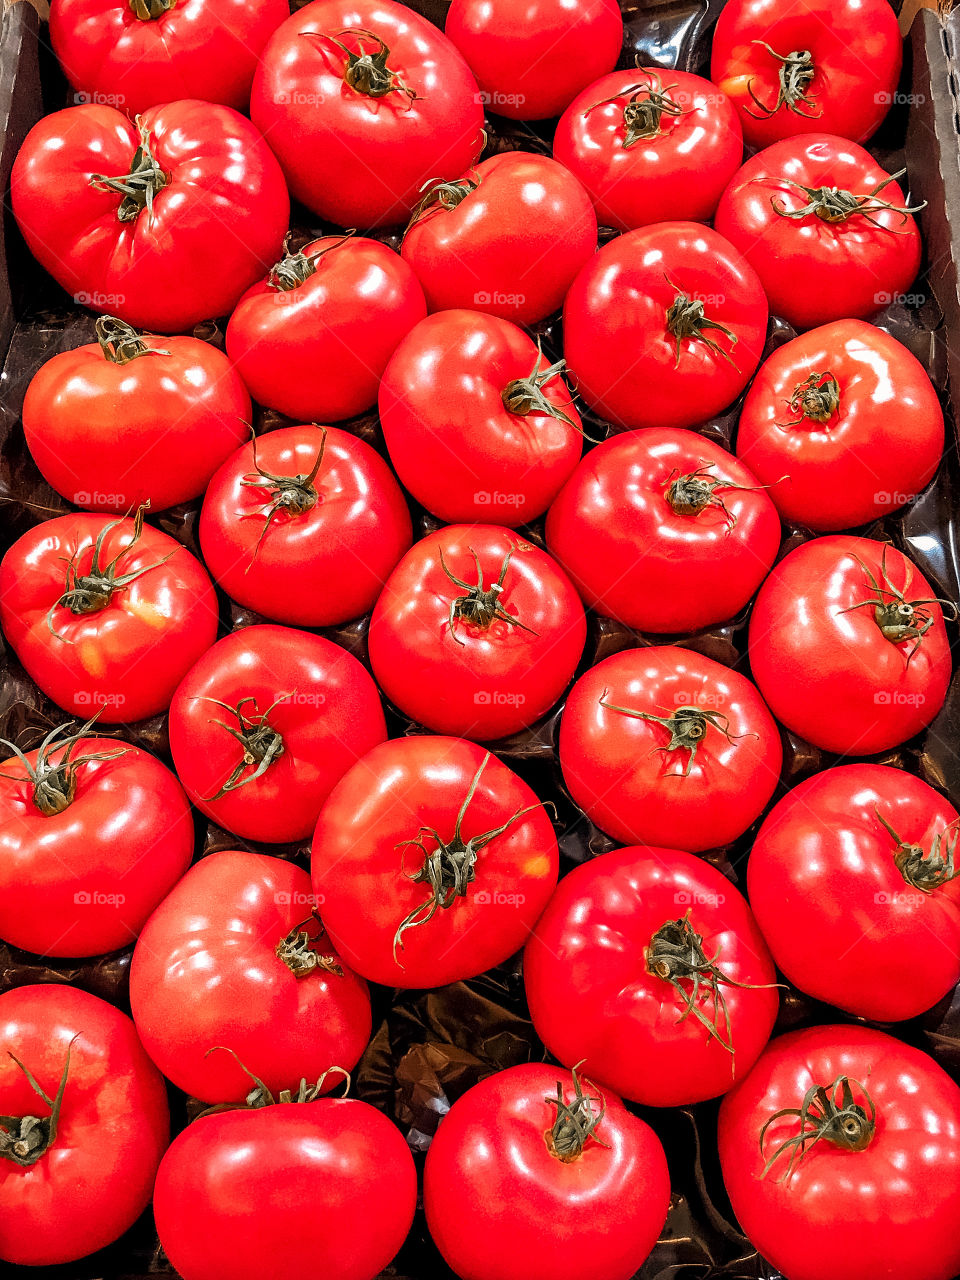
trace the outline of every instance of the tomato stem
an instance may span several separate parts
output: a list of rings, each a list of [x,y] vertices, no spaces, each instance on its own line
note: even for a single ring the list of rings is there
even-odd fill
[[[324,955],[313,948],[325,932],[315,909],[308,918],[289,932],[277,945],[275,949],[276,955],[291,971],[298,980],[302,979],[319,970],[342,978],[344,970],[334,955]],[[312,938],[306,926],[314,922],[320,927],[317,933]]]
[[[677,292],[674,300],[666,311],[665,318],[667,331],[675,337],[676,351],[675,366],[679,366],[682,341],[688,338],[699,339],[712,351],[723,358],[735,368],[737,367],[728,352],[722,349],[716,341],[705,334],[703,330],[717,330],[729,339],[732,348],[737,344],[738,338],[728,327],[707,317],[704,300],[691,297],[665,276],[667,283]]]
[[[175,7],[177,0],[128,0],[128,6],[132,13],[141,21],[150,21],[158,19]]]
[[[760,114],[747,110],[747,114],[756,119],[770,118],[783,107],[808,120],[822,115],[822,109],[818,106],[815,96],[807,91],[816,74],[811,52],[806,50],[795,50],[785,56],[778,53],[765,41],[757,39],[751,42],[761,46],[780,63],[778,75],[779,85],[777,100],[772,107],[762,102],[754,91],[755,76],[747,82],[747,91]]]
[[[790,1180],[797,1164],[811,1147],[822,1139],[843,1150],[858,1152],[866,1149],[874,1136],[876,1120],[876,1108],[865,1086],[841,1074],[828,1086],[814,1085],[807,1091],[799,1108],[783,1108],[769,1117],[760,1132],[760,1150],[763,1157],[765,1136],[771,1124],[784,1116],[797,1116],[801,1122],[799,1132],[779,1145],[764,1165],[761,1177],[766,1177],[775,1162],[786,1152],[791,1152],[787,1167],[779,1182]],[[866,1106],[854,1101],[853,1085],[862,1093]]]
[[[352,228],[334,238],[332,242],[308,255],[302,251],[290,252],[288,248],[291,232],[287,235],[284,246],[284,257],[273,266],[267,278],[267,285],[282,291],[288,291],[300,286],[316,272],[318,263],[327,254],[342,246],[356,234],[356,229]]]
[[[873,606],[875,621],[885,639],[896,645],[912,640],[917,640],[906,659],[907,666],[921,646],[924,638],[935,620],[925,606],[938,603],[942,609],[952,609],[951,619],[955,621],[958,617],[958,608],[952,601],[935,598],[906,600],[903,591],[895,587],[886,570],[887,543],[883,545],[881,556],[880,573],[884,585],[880,584],[870,569],[855,553],[851,553],[862,570],[873,593],[871,597],[839,611],[840,615],[868,606]]]
[[[197,1118],[226,1111],[262,1108],[279,1104],[308,1103],[316,1101],[321,1095],[323,1085],[327,1077],[335,1073],[343,1076],[345,1084],[344,1097],[349,1092],[352,1082],[351,1074],[344,1068],[334,1065],[325,1070],[314,1084],[308,1084],[305,1078],[301,1078],[296,1094],[290,1089],[281,1090],[276,1098],[266,1084],[248,1068],[233,1049],[222,1045],[216,1045],[207,1050],[204,1056],[208,1057],[211,1053],[220,1051],[229,1053],[255,1086],[247,1095],[244,1104],[228,1103],[217,1104],[201,1113]]]
[[[257,557],[261,546],[273,521],[282,512],[291,517],[303,515],[317,504],[319,496],[315,481],[322,465],[327,437],[326,427],[320,427],[321,437],[318,451],[310,472],[293,475],[277,475],[264,470],[260,465],[257,456],[257,436],[252,438],[255,471],[244,475],[240,482],[242,486],[263,489],[273,496],[260,514],[264,517],[264,526],[258,538],[251,561],[247,566],[245,572],[249,571]]]
[[[88,734],[100,714],[100,710],[70,737],[57,741],[70,727],[65,724],[56,726],[45,736],[37,749],[37,761],[32,765],[24,753],[13,741],[0,738],[0,745],[8,747],[26,771],[33,788],[33,803],[44,816],[52,816],[66,810],[74,800],[77,787],[77,775],[82,766],[92,762],[113,759],[126,754],[128,748],[122,746],[113,751],[84,754],[71,759],[71,754],[77,743]],[[8,780],[21,781],[17,775],[0,772],[0,776]],[[64,752],[55,764],[49,757],[56,752]]]
[[[758,737],[754,733],[735,735],[730,732],[728,718],[721,713],[688,705],[679,706],[671,716],[663,717],[610,703],[606,701],[608,691],[604,690],[599,705],[634,718],[642,719],[660,725],[670,733],[670,740],[665,747],[654,748],[654,752],[666,754],[676,750],[686,750],[689,754],[685,767],[679,776],[688,777],[691,773],[697,752],[710,726],[716,727],[731,743],[743,737]]]
[[[96,322],[96,336],[104,358],[110,362],[122,366],[143,355],[152,354],[170,356],[170,351],[149,346],[141,332],[116,317],[108,316],[100,316]]]
[[[830,371],[824,372],[811,372],[806,379],[796,384],[790,398],[786,403],[791,413],[797,415],[792,421],[774,424],[782,430],[797,426],[806,419],[819,423],[825,423],[835,414],[839,412],[840,402],[840,389],[838,381]]]
[[[77,1033],[69,1043],[56,1097],[51,1099],[44,1091],[28,1068],[9,1050],[8,1055],[25,1076],[34,1092],[51,1110],[49,1117],[37,1117],[29,1115],[20,1117],[0,1115],[0,1158],[7,1159],[24,1169],[36,1164],[56,1139],[63,1098],[68,1077],[72,1048],[81,1033]]]
[[[428,179],[420,188],[421,197],[412,212],[404,233],[404,238],[414,226],[426,215],[455,209],[464,199],[480,186],[480,178],[472,171],[462,178],[455,180]]]
[[[477,579],[476,584],[469,584],[452,573],[445,563],[442,549],[439,553],[441,568],[449,580],[467,594],[451,599],[448,622],[452,637],[458,644],[465,644],[456,634],[457,621],[486,630],[496,621],[502,621],[534,635],[538,634],[504,609],[500,601],[505,578],[513,550],[508,551],[502,563],[498,580],[488,587],[484,586],[482,568],[477,554],[473,548],[468,548],[476,563]]]
[[[344,72],[344,82],[357,92],[373,98],[381,98],[398,91],[406,96],[410,104],[421,99],[418,94],[404,83],[400,76],[386,65],[391,51],[381,38],[373,32],[363,28],[347,28],[339,31],[337,37],[323,32],[301,32],[304,37],[328,41],[344,53],[347,60]],[[359,51],[355,52],[342,42],[338,36],[355,36],[358,40]],[[374,41],[376,48],[372,53],[363,50],[363,40]]]
[[[134,154],[129,172],[124,175],[111,177],[101,174],[92,174],[89,180],[90,185],[99,190],[118,193],[123,197],[117,209],[117,216],[120,222],[134,222],[145,207],[150,218],[153,213],[153,201],[157,193],[169,183],[171,177],[165,173],[153,154],[151,134],[138,115],[135,121],[140,137],[140,143]]]
[[[879,810],[875,808],[875,815],[895,843],[894,862],[905,883],[928,895],[960,874],[960,868],[955,867],[955,854],[960,833],[955,829],[949,834],[960,822],[959,817],[934,836],[929,856],[918,843],[906,843]],[[942,844],[946,850],[946,855],[941,850]]]
[[[908,215],[916,213],[926,207],[926,200],[917,206],[897,205],[879,198],[880,192],[907,173],[905,168],[881,181],[868,193],[860,195],[835,187],[809,187],[785,178],[772,180],[804,194],[809,202],[799,209],[789,210],[775,195],[770,198],[771,207],[779,216],[795,220],[801,220],[811,214],[830,224],[841,224],[854,215],[863,216],[871,225],[894,234],[902,234],[903,229],[899,230],[882,225],[871,215],[881,211],[892,211],[900,214],[902,223],[906,223]],[[754,182],[769,182],[769,178],[753,179]]]
[[[543,388],[567,370],[566,360],[562,358],[545,368],[541,368],[544,359],[540,337],[537,338],[537,357],[528,377],[512,379],[501,392],[501,400],[507,411],[518,416],[525,417],[533,413],[550,416],[569,425],[584,438],[596,443],[557,405],[552,402],[544,395]],[[569,404],[574,403],[571,397]]]
[[[704,464],[691,473],[681,473],[675,468],[664,491],[666,500],[676,515],[697,516],[709,507],[721,509],[731,529],[737,524],[737,517],[730,512],[725,503],[716,493],[716,489],[747,491],[755,491],[767,489],[773,485],[741,485],[724,481],[708,474],[716,464]]]
[[[586,114],[600,107],[620,102],[623,98],[627,98],[623,111],[624,138],[622,144],[624,149],[631,148],[637,141],[652,139],[661,135],[663,115],[674,118],[696,111],[696,106],[685,110],[669,95],[671,90],[676,88],[677,84],[664,86],[660,75],[650,68],[642,73],[649,77],[650,83],[627,86],[613,97],[594,104]]]
[[[580,1062],[570,1070],[576,1099],[569,1104],[564,1100],[563,1081],[557,1081],[557,1097],[546,1097],[545,1101],[556,1108],[556,1117],[552,1126],[545,1131],[544,1137],[550,1154],[565,1163],[570,1163],[580,1158],[588,1141],[592,1140],[608,1150],[610,1146],[597,1136],[596,1130],[604,1118],[606,1106],[603,1096],[598,1093],[593,1096],[584,1093],[577,1071],[584,1064]],[[590,1087],[594,1087],[588,1079],[584,1081]]]
[[[268,717],[278,704],[292,697],[293,693],[285,693],[278,696],[265,713],[251,713],[242,710],[247,703],[256,705],[256,698],[250,694],[232,706],[213,697],[204,697],[203,700],[223,708],[236,718],[237,728],[218,720],[212,720],[208,723],[219,725],[241,745],[243,755],[226,780],[214,795],[204,798],[206,803],[210,803],[262,777],[271,765],[285,753],[282,735],[269,722]],[[246,769],[254,770],[243,776]]]

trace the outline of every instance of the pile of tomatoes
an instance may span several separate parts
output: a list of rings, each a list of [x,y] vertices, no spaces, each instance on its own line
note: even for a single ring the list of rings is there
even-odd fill
[[[49,357],[24,388],[23,441],[60,514],[32,510],[0,562],[0,629],[42,734],[6,739],[0,775],[0,940],[36,967],[130,952],[128,1010],[64,983],[14,985],[0,997],[0,1261],[69,1268],[119,1239],[151,1205],[162,1253],[182,1280],[376,1280],[411,1235],[424,1235],[461,1280],[631,1280],[658,1244],[679,1172],[657,1133],[666,1110],[721,1102],[707,1126],[733,1213],[757,1252],[788,1280],[949,1280],[960,1272],[960,1088],[904,1029],[960,983],[960,816],[942,791],[903,767],[902,748],[937,720],[950,687],[956,606],[884,532],[935,478],[945,446],[940,400],[918,358],[871,319],[905,295],[921,268],[921,235],[906,185],[865,150],[898,92],[902,40],[888,0],[728,0],[714,31],[710,77],[629,63],[616,0],[452,0],[443,31],[395,0],[312,0],[290,16],[286,0],[53,0],[49,36],[74,98],[31,130],[13,166],[11,204],[26,246],[76,303],[96,313],[94,340]],[[451,988],[494,970],[521,981],[535,1046],[492,1049],[482,1071],[430,1094],[431,1134],[362,1098],[378,1018],[406,993]],[[467,1002],[445,1048],[469,1054],[478,1030]],[[805,1026],[782,1031],[784,992],[805,1002]]]

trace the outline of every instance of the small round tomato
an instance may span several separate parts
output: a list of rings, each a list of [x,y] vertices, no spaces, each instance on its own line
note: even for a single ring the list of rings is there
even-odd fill
[[[583,90],[562,115],[554,137],[553,156],[577,176],[592,198],[600,224],[623,231],[670,220],[708,221],[712,216],[723,191],[743,160],[741,125],[730,100],[706,79],[680,71],[641,68],[608,74]]]
[[[435,732],[467,736],[483,741],[503,737],[533,723],[557,702],[572,677],[587,639],[585,613],[573,585],[550,557],[509,530],[495,525],[461,525],[442,528],[413,546],[389,578],[373,612],[368,637],[371,668],[385,695],[406,715]]]
[[[563,376],[563,360],[551,365],[527,334],[507,320],[464,310],[453,310],[427,317],[403,340],[389,363],[380,386],[379,413],[387,448],[400,480],[416,500],[444,522],[491,521],[510,526],[527,523],[544,512],[574,468],[582,452],[581,420]]]
[[[198,560],[170,536],[143,523],[143,507],[135,517],[109,521],[92,514],[69,514],[44,522],[21,536],[0,561],[0,627],[28,674],[57,705],[81,718],[98,709],[100,723],[133,722],[164,711],[184,674],[215,640],[218,623],[217,598],[206,572]]]
[[[170,747],[177,773],[194,805],[224,829],[248,839],[274,843],[302,840],[312,833],[322,802],[350,765],[387,736],[377,687],[361,663],[343,648],[319,636],[285,627],[265,625],[245,627],[220,640],[190,669],[174,695],[169,718]]]
[[[589,196],[574,175],[551,158],[518,151],[493,155],[455,181],[438,181],[426,191],[405,234],[401,252],[421,282],[430,312],[463,307],[528,325],[558,311],[577,272],[596,253],[597,221]]]
[[[597,826],[621,842],[660,845],[698,852],[732,843],[759,817],[772,795],[780,775],[783,753],[776,725],[755,687],[741,675],[691,650],[665,646],[627,650],[607,658],[581,676],[568,695],[561,720],[558,752],[564,780],[571,796]]]
[[[601,1084],[634,1101],[653,1106],[689,1105],[722,1094],[752,1066],[770,1036],[779,1007],[775,969],[759,929],[744,899],[723,875],[703,859],[676,850],[630,847],[594,858],[564,877],[524,952],[524,979],[533,1026],[549,1051],[568,1067],[578,1063]]]
[[[927,1054],[879,1031],[863,1026],[833,1025],[794,1032],[775,1039],[751,1071],[722,1102],[719,1118],[719,1151],[723,1177],[734,1212],[753,1245],[773,1268],[794,1280],[875,1280],[879,1277],[948,1280],[960,1271],[960,1246],[953,1209],[960,1195],[960,1089]]]
[[[255,401],[293,418],[311,422],[343,421],[374,406],[380,377],[398,343],[426,314],[423,292],[413,272],[394,250],[372,239],[331,236],[312,241],[295,253],[287,252],[266,279],[252,286],[239,301],[226,330],[227,351]]]
[[[811,331],[778,348],[759,369],[745,400],[739,420],[736,453],[760,480],[770,485],[770,496],[783,517],[818,531],[833,531],[863,525],[913,500],[934,477],[944,446],[943,411],[925,369],[909,350],[879,328],[858,320],[839,320]]]
[[[759,593],[752,612],[749,635],[750,664],[754,678],[775,716],[791,731],[824,750],[847,755],[871,755],[906,741],[933,720],[944,701],[951,676],[951,657],[940,601],[916,567],[891,545],[860,537],[828,536],[800,545],[775,567]]]
[[[913,212],[896,181],[905,171],[890,177],[863,148],[840,137],[819,133],[776,143],[749,159],[732,179],[717,208],[715,226],[757,272],[772,311],[801,331],[837,319],[869,317],[882,309],[913,283],[920,265],[921,243]]]
[[[107,1002],[68,985],[26,985],[0,994],[0,1202],[0,1259],[11,1265],[44,1266],[74,1262],[110,1244],[131,1227],[149,1203],[160,1159],[170,1139],[169,1112],[164,1081],[145,1053],[130,1019]]]
[[[550,508],[546,527],[547,547],[569,573],[587,605],[636,629],[657,633],[689,632],[729,619],[745,607],[772,566],[780,544],[780,522],[771,499],[748,470],[719,445],[690,431],[653,428],[612,438],[589,452]]]
[[[199,538],[206,565],[231,598],[265,616],[292,625],[314,627],[337,625],[370,611],[384,582],[412,541],[411,516],[400,488],[385,461],[366,443],[343,430],[306,425],[277,430],[241,447],[215,474],[205,496],[199,523]]]
[[[700,424],[728,406],[743,389],[759,363],[765,340],[768,314],[766,297],[756,272],[730,243],[709,228],[692,222],[667,222],[629,232],[608,243],[582,268],[569,291],[563,308],[565,354],[576,389],[598,414],[620,428],[687,427]]]
[[[348,771],[323,806],[313,840],[312,877],[325,924],[339,951],[360,974],[383,985],[410,988],[434,987],[471,977],[505,961],[523,945],[558,881],[558,845],[548,814],[529,787],[505,765],[475,743],[447,737],[416,736],[382,743]]]
[[[424,1201],[429,1232],[449,1265],[464,1280],[555,1280],[562,1276],[591,1277],[595,1280],[627,1280],[638,1271],[658,1239],[670,1202],[669,1173],[661,1142],[646,1123],[626,1110],[619,1098],[573,1072],[572,1079],[550,1065],[530,1063],[499,1071],[468,1090],[443,1119],[429,1148],[424,1171]]]

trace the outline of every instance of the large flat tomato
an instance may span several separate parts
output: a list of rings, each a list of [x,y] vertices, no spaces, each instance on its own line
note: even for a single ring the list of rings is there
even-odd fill
[[[774,967],[760,931],[745,900],[721,873],[700,858],[676,850],[631,847],[602,855],[576,868],[561,882],[524,953],[524,979],[533,1026],[551,1053],[568,1067],[581,1063],[591,1077],[631,1100],[654,1106],[677,1106],[702,1101],[725,1092],[751,1068],[770,1036],[779,1005]]]
[[[428,1151],[424,1174],[424,1199],[429,1232],[449,1264],[463,1280],[553,1280],[565,1276],[591,1277],[595,1280],[627,1280],[637,1272],[657,1241],[670,1201],[669,1173],[661,1142],[646,1123],[626,1110],[618,1097],[573,1072],[572,1079],[550,1065],[531,1063],[495,1073],[469,1090],[444,1117]]]
[[[766,335],[768,308],[760,278],[736,248],[711,229],[692,222],[665,222],[624,234],[608,243],[580,270],[564,303],[564,352],[577,389],[596,412],[620,428],[695,426],[727,407],[743,389],[759,363]]]
[[[130,1019],[104,1000],[66,985],[21,986],[0,995],[0,1204],[0,1259],[9,1263],[36,1267],[73,1262],[113,1242],[135,1222],[149,1203],[159,1161],[169,1141],[169,1113],[164,1081],[145,1053]]]
[[[474,976],[506,960],[522,946],[556,885],[558,873],[557,841],[548,814],[529,787],[503,763],[472,742],[445,737],[417,736],[386,742],[373,750],[344,776],[323,807],[313,840],[312,878],[325,923],[341,954],[365,977],[387,986],[430,988]]]
[[[194,865],[149,919],[135,950],[131,969],[130,1006],[145,1048],[166,1076],[187,1093],[208,1102],[241,1101],[251,1086],[239,1062],[274,1091],[294,1087],[302,1075],[314,1080],[333,1064],[351,1070],[368,1042],[371,1026],[370,1002],[365,982],[343,964],[313,913],[314,901],[307,872],[285,860],[242,851],[224,851],[209,855]],[[332,1077],[325,1083],[328,1090],[338,1082]]]
[[[190,99],[147,110],[135,122],[115,107],[92,103],[47,115],[31,130],[14,162],[10,193],[17,223],[35,257],[76,301],[146,329],[167,334],[190,329],[199,321],[228,313],[241,295],[277,257],[289,220],[289,201],[279,164],[255,126],[231,108]]]

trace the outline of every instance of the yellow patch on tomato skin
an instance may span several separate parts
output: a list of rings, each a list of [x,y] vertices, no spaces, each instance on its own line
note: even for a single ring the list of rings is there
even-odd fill
[[[77,654],[82,667],[92,676],[96,678],[102,677],[108,669],[102,645],[98,639],[79,640],[77,647]]]
[[[146,626],[159,630],[167,625],[168,619],[164,612],[153,603],[145,600],[140,600],[135,603],[129,601],[126,606],[126,612],[142,621]]]
[[[535,854],[524,863],[523,874],[530,877],[539,879],[543,878],[549,874],[551,866],[550,859],[544,854]]]

